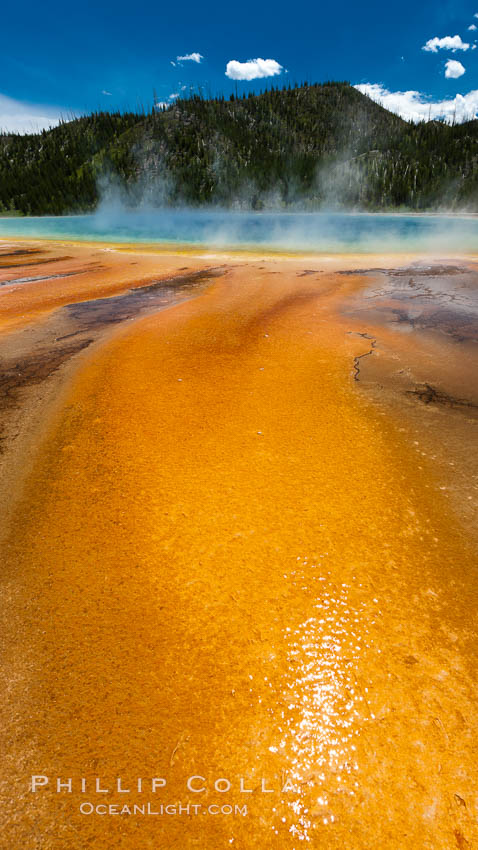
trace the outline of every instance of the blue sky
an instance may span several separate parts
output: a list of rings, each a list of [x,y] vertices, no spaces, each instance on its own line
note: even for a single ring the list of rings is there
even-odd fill
[[[5,4],[2,11],[2,48],[0,52],[0,127],[15,129],[39,127],[57,120],[59,115],[79,114],[96,109],[150,107],[155,89],[158,101],[170,102],[176,94],[202,86],[205,94],[247,90],[296,81],[350,80],[391,108],[416,117],[441,110],[448,115],[457,103],[461,118],[478,110],[478,52],[473,45],[478,36],[478,8],[478,4],[457,0],[431,3],[414,0],[374,0],[363,5],[355,2],[278,2],[266,4],[249,0],[234,4],[214,1],[159,4],[144,0],[111,2],[86,0],[68,7],[56,0],[27,2]],[[271,74],[257,79],[236,79],[258,73]],[[243,65],[259,58],[270,62]],[[178,59],[196,54],[202,58]],[[433,106],[444,101],[447,106]]]

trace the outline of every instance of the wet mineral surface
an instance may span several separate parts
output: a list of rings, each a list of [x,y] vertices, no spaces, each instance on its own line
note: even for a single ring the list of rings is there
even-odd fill
[[[3,539],[4,689],[3,839],[7,848],[295,848],[307,846],[345,850],[473,847],[477,842],[476,614],[478,598],[476,541],[470,505],[476,496],[473,308],[465,306],[466,320],[429,318],[442,292],[475,298],[476,273],[471,262],[435,261],[433,274],[422,273],[424,261],[371,258],[356,269],[353,259],[287,258],[134,258],[142,274],[124,270],[131,257],[121,254],[107,271],[86,273],[81,298],[41,280],[0,289],[10,319],[0,341],[10,379],[17,351],[20,373],[49,374],[4,393],[4,408],[15,406],[19,436],[6,440],[6,461],[26,439],[21,409],[40,423],[30,437],[27,463],[7,465],[12,505]],[[405,334],[394,310],[408,310],[414,293],[427,300]],[[85,344],[46,368],[37,354]],[[31,310],[20,322],[18,289],[30,286]],[[120,268],[123,288],[93,296]],[[159,292],[169,302],[136,310]],[[31,792],[31,775],[48,777],[48,783]],[[30,395],[50,381],[50,396]],[[72,286],[73,277],[57,279],[57,286]],[[164,289],[147,290],[154,277]],[[86,253],[75,263],[97,262]]]

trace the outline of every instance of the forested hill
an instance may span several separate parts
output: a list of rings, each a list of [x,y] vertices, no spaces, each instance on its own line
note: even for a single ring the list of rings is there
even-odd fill
[[[277,89],[242,97],[204,99],[198,96],[178,100],[167,109],[153,109],[150,114],[94,113],[35,135],[0,135],[0,211],[18,211],[24,214],[56,214],[94,210],[102,191],[113,185],[127,204],[217,204],[250,208],[335,205],[366,209],[459,209],[478,211],[478,120],[454,126],[434,121],[415,126],[390,113],[346,83],[327,83]]]

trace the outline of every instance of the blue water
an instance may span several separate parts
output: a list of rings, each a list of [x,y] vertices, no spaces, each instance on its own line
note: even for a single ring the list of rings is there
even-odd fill
[[[374,214],[312,213],[266,213],[176,210],[129,212],[107,209],[91,215],[58,217],[0,218],[0,237],[25,237],[64,238],[90,241],[186,244],[208,248],[255,249],[260,248],[278,251],[315,251],[328,253],[406,251],[423,251],[437,253],[443,256],[451,252],[478,252],[478,218],[462,216],[417,216]]]

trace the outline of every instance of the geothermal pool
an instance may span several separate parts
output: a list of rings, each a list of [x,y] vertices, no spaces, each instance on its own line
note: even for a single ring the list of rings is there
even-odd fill
[[[361,252],[367,253],[411,251],[424,252],[472,252],[478,247],[478,217],[459,215],[411,215],[391,214],[299,213],[167,210],[127,212],[113,207],[104,207],[94,214],[74,216],[15,218],[0,219],[0,237],[71,239],[87,241],[186,244],[208,247],[239,249],[254,249],[258,247],[287,252],[332,252],[336,253]]]

